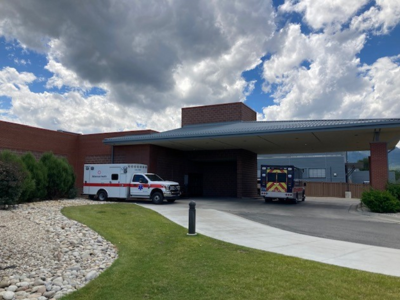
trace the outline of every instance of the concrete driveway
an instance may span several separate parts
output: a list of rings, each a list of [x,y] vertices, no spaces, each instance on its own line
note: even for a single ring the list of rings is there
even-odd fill
[[[297,204],[289,204],[277,202],[266,203],[261,199],[211,198],[203,198],[181,199],[172,205],[187,206],[192,199],[196,202],[197,208],[208,209],[213,209],[233,214],[256,222],[292,232],[313,236],[337,240],[391,248],[400,249],[400,240],[399,236],[400,224],[400,215],[388,214],[390,215],[375,214],[364,211],[359,208],[360,199],[324,198],[308,197],[305,202]]]

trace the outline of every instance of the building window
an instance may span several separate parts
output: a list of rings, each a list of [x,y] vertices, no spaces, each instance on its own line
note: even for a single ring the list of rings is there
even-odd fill
[[[310,167],[309,172],[309,178],[326,178],[326,169],[322,168],[321,169],[317,168],[311,169]]]

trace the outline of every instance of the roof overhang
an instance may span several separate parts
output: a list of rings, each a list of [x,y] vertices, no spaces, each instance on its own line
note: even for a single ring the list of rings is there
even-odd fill
[[[105,139],[104,143],[110,145],[139,145],[148,144],[185,151],[243,149],[259,154],[296,153],[312,153],[369,150],[371,142],[388,142],[388,149],[394,148],[400,139],[400,119],[374,119],[359,123],[353,120],[297,121],[284,124],[283,129],[279,126],[285,122],[271,122],[260,128],[260,123],[265,124],[265,122],[240,122],[228,125],[222,130],[221,124],[215,125],[186,127],[176,130],[142,136],[133,136]]]

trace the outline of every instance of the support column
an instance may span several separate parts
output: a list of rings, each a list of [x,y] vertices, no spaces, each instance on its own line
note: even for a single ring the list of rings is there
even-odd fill
[[[240,150],[237,156],[237,197],[240,198],[245,197],[254,198],[258,196],[257,191],[257,154],[249,151],[244,150]]]
[[[388,181],[389,177],[388,163],[388,159],[387,142],[371,142],[370,145],[370,152],[371,154],[369,159],[370,163],[370,183],[373,189],[384,190]]]

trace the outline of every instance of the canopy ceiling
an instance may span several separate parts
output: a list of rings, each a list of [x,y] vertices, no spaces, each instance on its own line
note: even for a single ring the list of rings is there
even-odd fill
[[[371,142],[388,142],[388,149],[394,148],[400,139],[400,119],[362,119],[358,120],[314,120],[296,121],[232,122],[196,125],[192,125],[169,131],[145,135],[132,135],[105,139],[104,143],[110,145],[131,145],[150,144],[185,151],[243,149],[260,154],[299,153],[310,153],[369,150]]]

